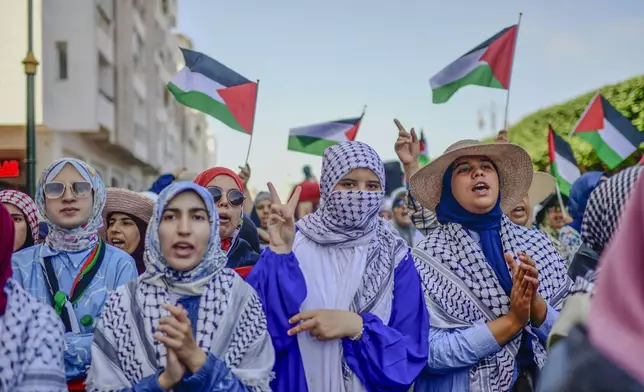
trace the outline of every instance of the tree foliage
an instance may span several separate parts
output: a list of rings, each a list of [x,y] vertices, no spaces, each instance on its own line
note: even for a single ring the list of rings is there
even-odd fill
[[[592,91],[564,103],[540,110],[523,118],[509,129],[509,136],[512,143],[518,144],[525,148],[531,155],[535,169],[543,170],[549,165],[547,146],[547,129],[549,122],[555,131],[571,144],[578,164],[583,171],[598,170],[609,171],[605,165],[599,160],[591,145],[576,136],[568,137],[569,132],[578,120],[594,95],[596,91]],[[640,131],[644,131],[644,74],[614,85],[610,85],[600,88],[601,94],[619,111],[632,122]],[[640,148],[621,164],[616,170],[636,164],[644,152],[644,146]]]

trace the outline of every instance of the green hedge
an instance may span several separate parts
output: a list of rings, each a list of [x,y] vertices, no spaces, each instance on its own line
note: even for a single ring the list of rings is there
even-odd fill
[[[597,157],[590,144],[575,135],[568,140],[568,135],[572,127],[576,123],[596,91],[592,91],[562,104],[556,105],[536,112],[525,117],[509,128],[509,135],[511,142],[523,146],[530,154],[536,169],[543,170],[548,166],[547,139],[547,127],[549,122],[557,132],[570,142],[579,165],[583,171],[598,170],[608,170]],[[618,110],[633,122],[640,131],[644,131],[644,75],[613,85],[605,86],[600,89],[602,95]],[[641,148],[633,154],[615,170],[636,164],[644,152],[644,147]]]

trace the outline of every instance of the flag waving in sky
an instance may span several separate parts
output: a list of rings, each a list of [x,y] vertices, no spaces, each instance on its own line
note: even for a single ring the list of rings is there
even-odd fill
[[[598,92],[593,98],[576,125],[572,128],[572,132],[578,135],[593,146],[599,158],[612,170],[616,167],[633,153],[644,140],[644,133],[640,132],[637,128],[602,96]]]
[[[510,83],[510,78],[518,30],[518,25],[514,25],[504,29],[495,35],[457,59],[441,71],[430,80],[434,103],[445,103],[462,87],[469,85],[475,85],[508,90]]]
[[[571,146],[560,136],[556,134],[551,125],[549,125],[548,134],[548,148],[549,160],[551,167],[551,173],[556,179],[561,193],[569,197],[570,188],[574,181],[578,179],[581,175],[580,171],[573,153]]]
[[[322,156],[326,148],[345,141],[354,141],[364,115],[364,111],[360,117],[322,123],[294,128],[289,131],[288,150],[301,152],[314,155]]]
[[[173,76],[168,85],[168,89],[179,103],[210,115],[235,130],[252,135],[256,107],[258,83],[249,80],[215,60],[202,53],[187,49],[181,48],[185,62],[185,67]]]

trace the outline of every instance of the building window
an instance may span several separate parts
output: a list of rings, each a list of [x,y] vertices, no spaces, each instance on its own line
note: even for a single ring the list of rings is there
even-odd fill
[[[100,29],[104,31],[107,34],[111,36],[111,19],[107,14],[105,10],[100,6],[98,7],[97,8],[97,23]]]
[[[142,69],[143,63],[143,41],[141,37],[135,30],[132,37],[132,48],[134,60],[134,67],[136,71]]]
[[[117,187],[119,187],[119,180],[116,178],[112,177],[111,182],[111,187],[119,188]]]
[[[169,13],[169,9],[168,0],[162,0],[162,10],[164,15],[167,15]]]
[[[55,43],[56,47],[58,63],[58,78],[61,80],[68,80],[68,66],[67,41],[59,41]]]
[[[163,92],[163,102],[165,107],[168,107],[170,102],[170,94],[169,89],[165,86],[164,85]]]

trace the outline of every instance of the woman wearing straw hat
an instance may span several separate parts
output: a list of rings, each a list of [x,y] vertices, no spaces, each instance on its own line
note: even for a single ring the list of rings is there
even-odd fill
[[[556,191],[556,179],[548,173],[538,171],[533,173],[533,178],[529,190],[517,206],[508,213],[508,216],[513,223],[530,228],[534,228],[533,210],[535,206],[542,202],[551,194]]]
[[[556,319],[564,296],[570,283],[566,275],[565,263],[544,234],[512,223],[504,214],[512,210],[529,190],[533,174],[531,158],[520,146],[507,143],[484,144],[473,140],[462,140],[450,146],[443,155],[419,170],[410,180],[411,193],[426,208],[435,212],[440,224],[412,251],[423,282],[425,298],[430,316],[430,355],[427,368],[416,382],[415,391],[517,391],[533,391],[536,371],[545,364],[546,354],[542,344]]]
[[[125,251],[133,257],[136,263],[138,274],[141,275],[145,270],[145,266],[143,261],[144,245],[144,239],[148,224],[155,204],[152,199],[141,194],[126,189],[116,188],[109,188],[106,190],[107,196],[106,204],[103,212],[104,220],[106,223],[106,239],[109,244]]]

